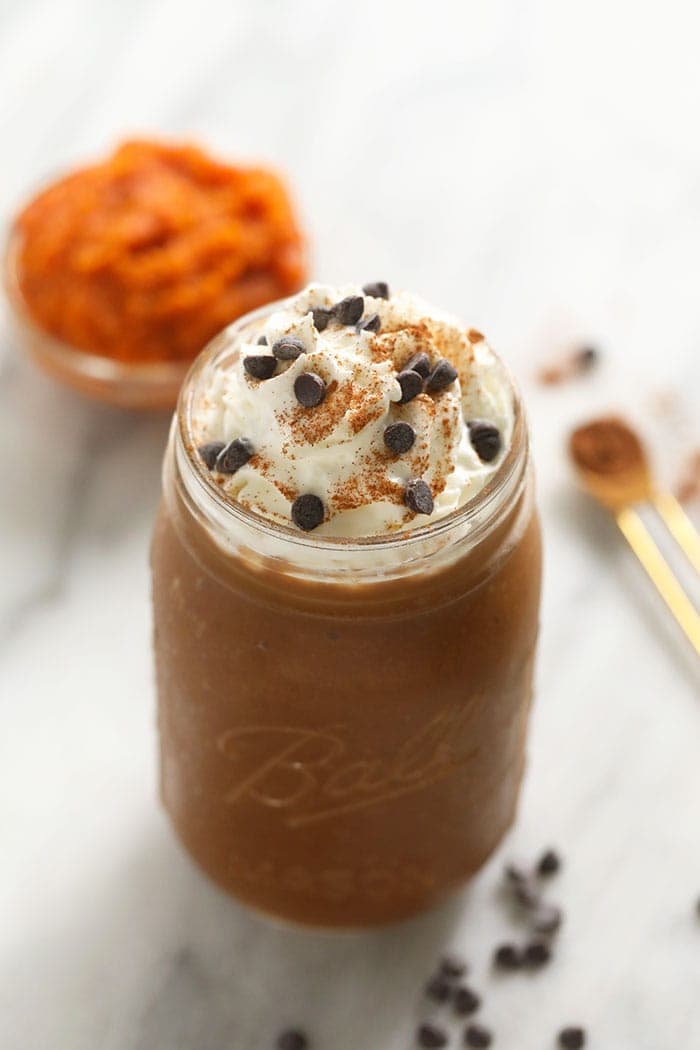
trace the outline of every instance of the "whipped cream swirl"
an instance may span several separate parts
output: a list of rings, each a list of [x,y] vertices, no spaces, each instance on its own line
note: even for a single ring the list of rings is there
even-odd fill
[[[289,526],[294,519],[293,504],[301,496],[315,495],[323,503],[323,518],[315,534],[351,538],[387,535],[423,526],[450,513],[476,495],[496,471],[511,442],[514,415],[512,385],[506,371],[481,334],[405,292],[389,295],[364,293],[360,287],[312,285],[256,323],[234,328],[230,347],[219,354],[202,387],[194,393],[192,420],[197,447],[243,440],[253,454],[232,474],[212,469],[212,476],[230,499],[272,521]],[[430,381],[408,402],[397,377],[415,354],[426,354],[432,369],[442,359],[454,366],[458,376],[441,389],[431,389]],[[282,337],[293,337],[304,349],[294,360],[279,360],[270,378],[255,378],[243,365],[247,357],[268,355]],[[314,373],[326,386],[320,403],[306,408],[295,392],[295,381],[304,373]],[[363,298],[360,322],[343,323],[323,313],[350,296]],[[389,447],[386,428],[398,422],[408,423],[416,435],[411,447],[401,453]],[[417,513],[406,493],[417,478],[428,486],[433,502],[431,514]],[[488,425],[492,440],[486,451],[479,447],[477,422]],[[498,431],[494,453],[493,427]]]

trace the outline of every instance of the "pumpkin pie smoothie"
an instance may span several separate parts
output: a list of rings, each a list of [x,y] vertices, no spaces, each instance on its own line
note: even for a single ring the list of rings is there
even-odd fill
[[[194,859],[220,886],[243,902],[285,920],[329,927],[358,927],[398,920],[431,906],[465,882],[488,858],[513,820],[523,771],[539,605],[540,545],[524,414],[511,378],[481,333],[411,295],[377,283],[339,288],[314,284],[295,297],[243,318],[220,335],[197,360],[183,388],[165,460],[163,498],[155,530],[152,553],[162,799],[177,834]]]

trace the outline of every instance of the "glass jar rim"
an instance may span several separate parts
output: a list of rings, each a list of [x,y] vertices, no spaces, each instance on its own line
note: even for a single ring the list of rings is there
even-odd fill
[[[265,305],[240,317],[221,332],[201,351],[189,370],[182,385],[173,422],[176,434],[176,448],[185,458],[199,492],[234,522],[270,538],[307,549],[346,553],[391,550],[399,546],[403,548],[448,537],[451,532],[481,518],[482,525],[489,525],[492,513],[501,508],[505,494],[524,478],[528,451],[528,437],[526,417],[517,386],[510,372],[497,355],[512,394],[514,415],[511,442],[501,464],[484,486],[469,500],[437,520],[413,529],[362,537],[317,536],[271,520],[228,499],[214,483],[199,456],[195,455],[196,442],[191,424],[193,399],[197,391],[197,382],[202,372],[214,363],[218,355],[230,349],[230,342],[242,329],[291,304],[295,297],[291,296]],[[472,533],[471,540],[479,538]]]

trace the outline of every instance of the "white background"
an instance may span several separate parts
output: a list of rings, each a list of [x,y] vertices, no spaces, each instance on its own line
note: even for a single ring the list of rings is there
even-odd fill
[[[8,220],[25,195],[53,172],[100,154],[128,132],[196,137],[232,159],[269,161],[287,172],[314,245],[314,275],[332,281],[383,279],[414,289],[484,330],[514,368],[529,406],[547,548],[543,627],[530,763],[518,824],[500,855],[453,907],[392,930],[350,938],[282,932],[249,915],[209,886],[177,848],[155,800],[154,702],[149,643],[147,550],[167,421],[95,407],[54,386],[21,359],[3,331],[0,362],[1,507],[0,958],[0,1046],[5,1050],[266,1050],[282,1025],[299,1021],[314,1035],[314,1050],[396,1050],[411,1047],[418,989],[444,945],[458,946],[471,959],[498,1050],[546,1049],[567,1020],[587,1024],[593,1050],[696,1050],[700,1045],[700,922],[693,913],[700,886],[700,706],[698,668],[606,517],[575,492],[563,452],[566,432],[577,419],[611,408],[629,413],[644,428],[659,474],[671,483],[700,434],[700,50],[694,4],[549,0],[431,3],[234,2],[3,0],[0,6],[0,213]],[[487,973],[490,950],[510,930],[494,892],[503,857],[532,854],[551,841],[563,850],[567,865],[555,888],[568,913],[555,963],[541,976],[495,979]],[[599,344],[604,361],[597,374],[553,391],[532,379],[539,363],[577,339]]]

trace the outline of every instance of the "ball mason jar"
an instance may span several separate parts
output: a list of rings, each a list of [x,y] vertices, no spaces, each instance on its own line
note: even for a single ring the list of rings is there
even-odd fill
[[[485,862],[513,821],[524,767],[539,607],[541,555],[524,413],[515,388],[513,439],[500,467],[480,493],[452,514],[398,536],[353,540],[319,537],[275,524],[226,500],[195,452],[192,418],[194,397],[215,366],[231,356],[230,338],[280,305],[275,304],[238,321],[198,357],[182,389],[165,457],[162,500],[151,544],[162,800],[179,839],[206,874],[237,899],[272,916],[297,923],[329,927],[361,927],[398,920],[428,908],[462,885]]]

